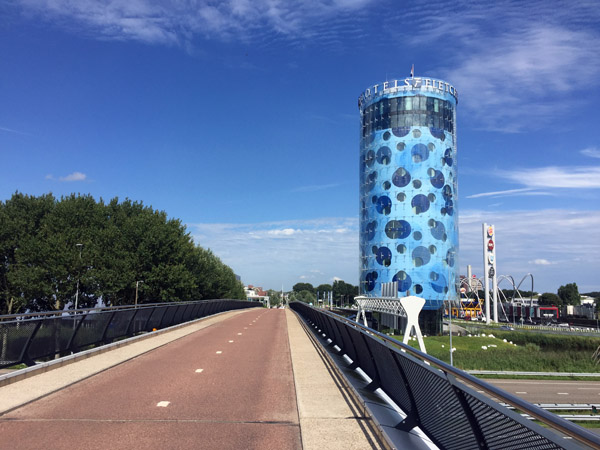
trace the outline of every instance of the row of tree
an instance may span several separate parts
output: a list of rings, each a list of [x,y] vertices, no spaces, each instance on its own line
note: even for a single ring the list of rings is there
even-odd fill
[[[331,284],[322,284],[314,288],[311,283],[298,283],[293,286],[292,292],[290,295],[290,300],[293,299],[310,303],[315,303],[317,298],[324,299],[327,294],[326,293],[332,292],[333,300],[334,304],[352,304],[355,296],[358,296],[358,286],[354,286],[341,280],[336,280]]]
[[[547,292],[540,295],[537,302],[541,305],[552,305],[556,306],[571,305],[581,305],[581,296],[579,293],[577,283],[569,283],[565,285],[560,286],[556,294]]]
[[[245,298],[243,286],[236,278],[233,271],[209,250],[196,246],[179,219],[169,219],[166,213],[127,199],[121,202],[116,198],[106,203],[101,198],[98,202],[90,195],[72,195],[58,200],[51,194],[36,197],[17,193],[5,202],[0,202],[0,313],[62,309],[66,306],[72,307],[78,291],[78,307],[93,307],[100,301],[106,305],[133,304],[138,286],[138,303],[194,300],[212,298]]]

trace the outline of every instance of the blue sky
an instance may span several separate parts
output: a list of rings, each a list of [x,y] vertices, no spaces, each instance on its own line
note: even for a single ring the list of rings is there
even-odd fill
[[[482,267],[481,222],[496,225],[498,272],[519,279],[533,272],[536,290],[555,292],[560,285],[575,281],[582,292],[600,289],[600,144],[598,139],[600,92],[600,3],[583,0],[568,5],[554,1],[418,2],[355,0],[288,1],[279,0],[169,1],[135,0],[8,0],[0,8],[0,199],[6,200],[16,191],[37,195],[50,192],[59,197],[75,191],[101,197],[139,200],[182,220],[197,243],[214,251],[249,284],[288,289],[299,280],[319,284],[338,278],[358,284],[358,95],[371,84],[407,76],[413,63],[417,75],[446,79],[458,89],[458,165],[461,274],[469,263],[479,276]]]

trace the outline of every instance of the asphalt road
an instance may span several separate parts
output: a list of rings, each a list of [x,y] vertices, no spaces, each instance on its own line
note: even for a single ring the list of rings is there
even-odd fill
[[[105,449],[301,449],[300,431],[284,310],[261,310],[250,310],[201,330],[6,414],[0,417],[0,448],[23,449],[38,449],[42,448],[65,449],[84,448]]]
[[[525,380],[503,379],[485,379],[485,381],[498,387],[531,403],[548,403],[571,404],[595,404],[600,406],[600,382],[596,381],[575,381],[553,380]]]

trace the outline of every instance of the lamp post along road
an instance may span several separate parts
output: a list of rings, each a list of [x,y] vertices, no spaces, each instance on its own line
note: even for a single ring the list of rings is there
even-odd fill
[[[83,244],[77,243],[79,244],[75,244],[76,247],[79,247],[79,267],[77,281],[76,295],[75,302],[75,312],[78,308],[78,302],[79,290],[80,274],[81,266],[82,250]]]
[[[140,281],[136,281],[136,285],[135,302],[135,306],[137,309],[138,297],[138,293],[139,283],[143,283],[145,281],[141,280]]]

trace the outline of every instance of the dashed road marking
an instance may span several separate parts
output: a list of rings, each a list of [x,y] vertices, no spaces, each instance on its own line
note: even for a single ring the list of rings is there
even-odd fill
[[[238,336],[242,335],[242,333],[237,333]]]
[[[216,351],[216,354],[222,354],[222,351]]]
[[[558,392],[557,395],[569,395],[569,393],[566,393]]]
[[[196,369],[195,372],[198,373],[202,373],[204,369]]]
[[[161,401],[159,402],[158,402],[156,406],[159,407],[166,407],[171,403],[168,401]]]
[[[527,394],[527,392],[521,391],[522,392],[517,391],[516,394]]]
[[[231,343],[235,342],[232,340],[227,341],[230,343]]]

